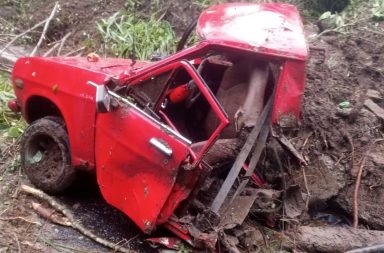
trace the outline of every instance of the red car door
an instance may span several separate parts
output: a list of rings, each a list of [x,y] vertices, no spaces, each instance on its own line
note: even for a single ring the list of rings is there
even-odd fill
[[[173,187],[180,164],[188,154],[188,141],[175,133],[174,135],[170,134],[170,130],[140,109],[131,105],[123,105],[114,111],[97,115],[96,140],[96,162],[98,183],[102,193],[107,202],[124,212],[144,231],[151,232],[158,215]]]
[[[124,98],[114,94],[120,100],[118,108],[106,113],[98,113],[96,121],[96,148],[95,152],[98,183],[103,196],[109,204],[119,209],[129,216],[144,232],[149,233],[156,227],[158,217],[164,207],[171,212],[182,199],[181,197],[174,203],[169,203],[169,197],[175,185],[180,166],[190,154],[194,157],[194,166],[196,166],[204,152],[228,122],[224,113],[203,81],[194,68],[186,62],[178,62],[169,67],[164,71],[159,70],[148,78],[152,84],[155,82],[158,92],[152,87],[146,89],[146,77],[140,78],[139,85],[147,92],[145,96],[158,101],[163,96],[167,81],[176,67],[185,68],[195,81],[198,87],[222,120],[220,126],[210,137],[205,147],[202,148],[200,154],[191,154],[191,142],[170,126],[163,123],[155,113],[147,110],[147,106],[140,106],[138,100]]]

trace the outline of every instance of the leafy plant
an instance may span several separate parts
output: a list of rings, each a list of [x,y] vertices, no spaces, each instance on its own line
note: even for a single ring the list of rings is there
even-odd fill
[[[7,104],[9,100],[15,98],[14,93],[13,95],[12,87],[9,80],[9,76],[0,72],[0,128],[1,132],[5,133],[8,137],[15,138],[19,137],[25,127],[24,121],[17,115],[8,109]]]
[[[145,60],[150,58],[153,53],[166,54],[174,52],[175,48],[175,35],[171,26],[168,22],[156,18],[154,14],[147,18],[139,18],[132,14],[116,12],[114,15],[107,19],[103,19],[96,24],[103,38],[107,52],[111,53],[119,57],[128,57],[133,53],[137,58]]]

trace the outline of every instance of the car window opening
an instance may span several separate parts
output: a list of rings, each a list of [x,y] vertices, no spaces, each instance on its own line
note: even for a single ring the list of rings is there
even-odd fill
[[[241,135],[242,129],[248,129],[252,128],[263,108],[266,99],[271,94],[280,72],[279,64],[249,57],[236,56],[228,57],[220,55],[214,55],[201,60],[195,66],[199,73],[228,115],[230,123],[223,131],[220,137],[222,139],[230,139],[237,138]],[[201,93],[192,78],[182,66],[174,71],[167,71],[161,74],[147,79],[127,90],[127,96],[135,102],[140,108],[177,131],[183,136],[195,143],[206,141],[212,134],[220,122],[205,98]],[[264,99],[260,99],[260,93],[264,94]]]

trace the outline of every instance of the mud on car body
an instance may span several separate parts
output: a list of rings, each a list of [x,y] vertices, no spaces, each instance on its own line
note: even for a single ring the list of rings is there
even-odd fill
[[[204,218],[199,214],[213,215],[220,225],[220,217],[225,217],[223,200],[234,190],[232,179],[240,174],[228,165],[245,155],[246,165],[251,162],[247,158],[250,151],[244,153],[250,136],[256,137],[263,134],[263,126],[290,127],[296,125],[300,117],[300,103],[304,87],[307,46],[304,38],[301,19],[296,8],[286,4],[261,4],[235,3],[213,6],[202,13],[196,25],[196,31],[201,40],[198,44],[181,50],[175,54],[156,62],[133,61],[128,59],[101,59],[89,62],[86,58],[57,58],[29,57],[19,59],[14,67],[13,80],[17,100],[10,103],[13,110],[20,110],[30,125],[23,135],[21,154],[23,168],[33,184],[49,193],[59,193],[69,186],[79,168],[96,171],[97,179],[102,194],[108,203],[122,211],[146,233],[151,233],[161,224],[194,246],[203,245],[214,248],[217,237],[207,237],[213,230],[196,224]],[[187,222],[181,222],[182,217],[193,217]],[[253,181],[262,182],[256,175],[252,174]]]

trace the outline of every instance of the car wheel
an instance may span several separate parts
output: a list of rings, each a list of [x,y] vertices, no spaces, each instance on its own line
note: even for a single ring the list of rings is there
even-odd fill
[[[75,170],[71,165],[68,135],[66,131],[64,121],[58,117],[48,116],[34,121],[24,132],[21,139],[21,151],[20,149],[22,167],[25,173],[33,184],[44,191],[53,194],[59,193],[66,189],[73,181],[75,177]]]

